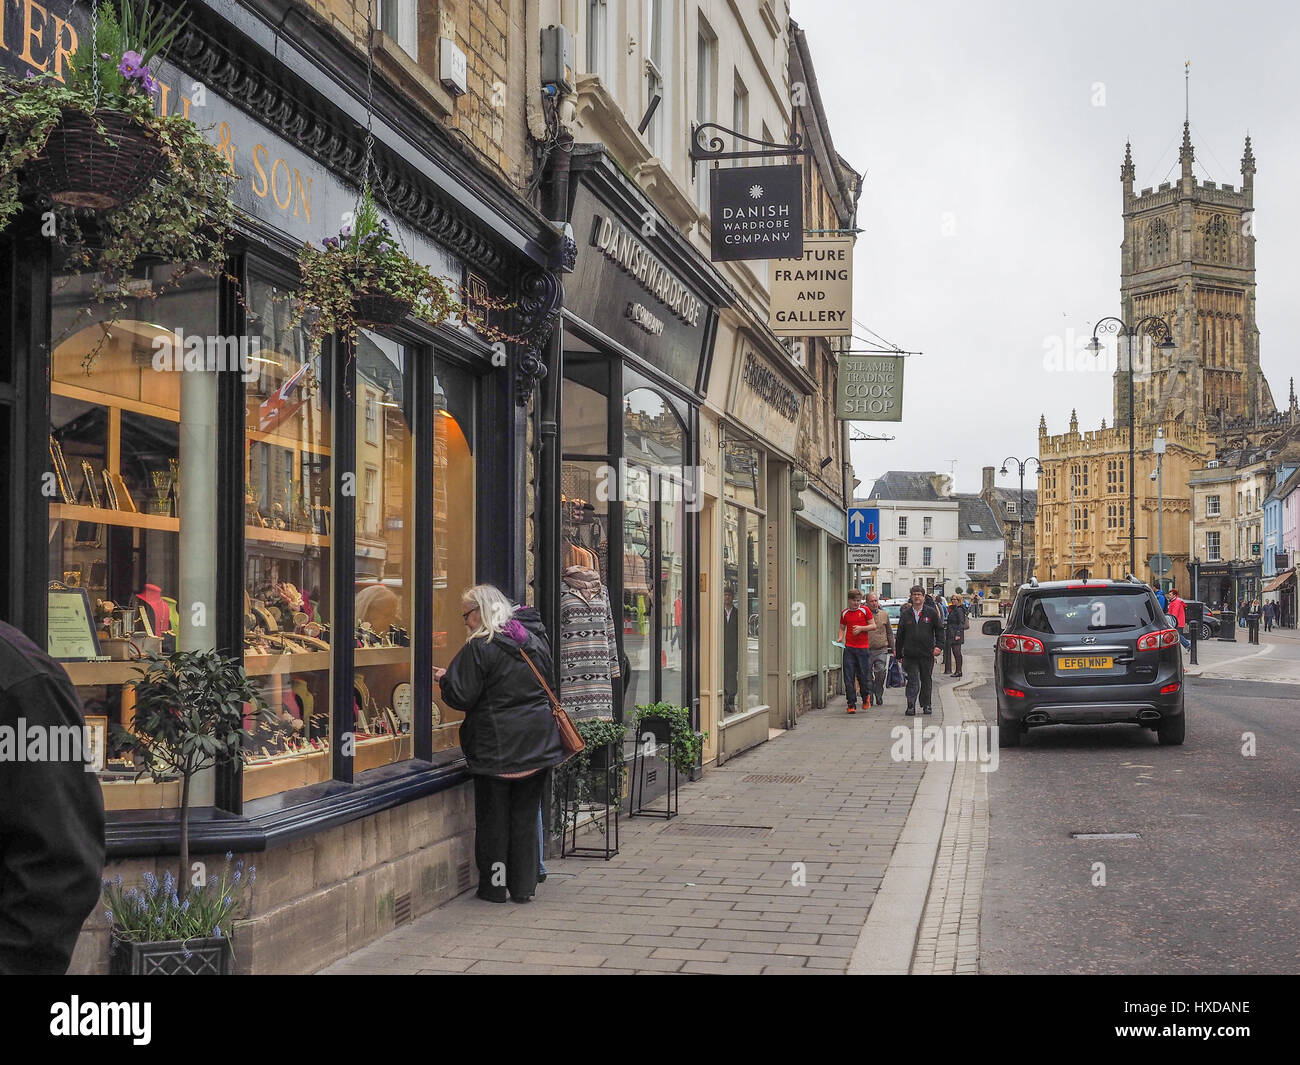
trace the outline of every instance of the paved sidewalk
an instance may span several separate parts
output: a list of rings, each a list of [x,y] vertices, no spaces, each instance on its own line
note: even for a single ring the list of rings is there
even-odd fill
[[[842,698],[801,718],[798,727],[681,787],[681,815],[670,822],[640,818],[621,820],[621,852],[610,861],[575,859],[548,861],[550,875],[531,905],[490,905],[467,893],[324,970],[328,973],[817,973],[845,973],[909,815],[926,763],[891,761],[890,728],[907,722],[901,690],[890,690],[884,707],[847,716]],[[942,698],[952,691],[946,679],[936,684],[935,713],[925,724],[942,720]],[[915,921],[906,934],[904,966],[915,939]],[[945,783],[939,813],[948,805]]]

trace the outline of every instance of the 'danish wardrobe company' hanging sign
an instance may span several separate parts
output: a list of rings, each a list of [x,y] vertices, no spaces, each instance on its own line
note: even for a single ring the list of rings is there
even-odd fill
[[[777,336],[848,336],[852,334],[852,259],[854,240],[848,236],[811,236],[805,238],[802,258],[780,259],[771,266],[769,326]]]
[[[711,261],[730,261],[799,258],[803,253],[802,167],[794,165],[710,169]]]

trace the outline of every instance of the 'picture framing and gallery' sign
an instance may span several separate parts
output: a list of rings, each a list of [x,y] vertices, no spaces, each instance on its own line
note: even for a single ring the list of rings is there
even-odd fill
[[[836,398],[836,417],[842,420],[884,422],[901,422],[905,356],[864,356],[841,355]]]
[[[797,164],[710,169],[711,261],[729,261],[798,258],[803,255],[803,226],[802,167]]]
[[[852,259],[854,240],[851,236],[809,236],[804,239],[803,257],[777,260],[771,268],[769,326],[777,336],[850,336],[852,332]]]

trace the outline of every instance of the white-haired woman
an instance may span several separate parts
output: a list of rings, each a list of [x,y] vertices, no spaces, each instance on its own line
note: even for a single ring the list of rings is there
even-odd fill
[[[478,898],[493,902],[529,902],[537,888],[540,858],[537,824],[546,770],[563,760],[563,750],[548,696],[524,656],[545,677],[551,668],[551,651],[536,611],[515,612],[512,604],[498,588],[483,583],[463,592],[461,612],[470,638],[445,669],[434,670],[446,704],[466,714],[460,733],[461,745],[474,778],[476,825],[475,853],[479,874]]]

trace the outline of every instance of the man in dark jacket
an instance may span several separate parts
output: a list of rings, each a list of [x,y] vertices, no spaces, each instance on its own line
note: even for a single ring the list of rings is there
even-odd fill
[[[64,669],[17,629],[0,621],[0,974],[61,975],[67,971],[81,926],[98,900],[105,854],[103,795],[95,773],[86,770],[83,747],[85,736],[79,698]],[[27,761],[28,743],[20,753],[15,744],[39,733],[46,735],[45,753],[72,754],[72,758]],[[56,743],[54,737],[70,737],[74,728],[82,743]]]
[[[943,625],[936,607],[925,603],[926,593],[918,584],[911,589],[911,603],[901,608],[896,639],[896,655],[902,662],[907,675],[906,695],[908,716],[915,716],[918,697],[923,714],[932,714],[932,676],[935,656],[941,653],[941,637]]]
[[[470,637],[446,669],[435,669],[435,679],[447,704],[466,713],[460,732],[461,746],[475,781],[476,842],[475,851],[479,874],[478,897],[490,902],[528,902],[533,896],[541,873],[537,821],[547,770],[561,761],[564,753],[543,680],[551,670],[551,653],[539,615],[531,610],[515,615],[512,605],[496,587],[479,584],[464,594],[462,614]]]

